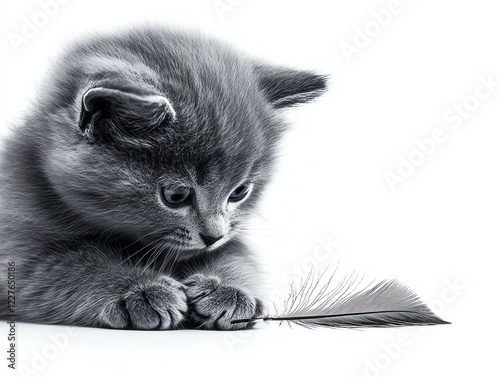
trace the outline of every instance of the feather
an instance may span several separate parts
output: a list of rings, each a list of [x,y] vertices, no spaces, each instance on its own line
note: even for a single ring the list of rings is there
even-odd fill
[[[325,327],[338,328],[391,327],[400,326],[416,326],[445,324],[449,323],[436,316],[421,300],[412,290],[395,280],[385,280],[376,284],[372,284],[360,290],[356,290],[361,282],[356,283],[357,275],[353,274],[340,282],[336,287],[331,289],[333,276],[324,284],[320,285],[324,274],[315,277],[312,271],[298,289],[293,283],[290,293],[285,302],[283,311],[279,315],[267,316],[235,320],[231,323],[244,323],[266,321],[288,322],[309,328]]]

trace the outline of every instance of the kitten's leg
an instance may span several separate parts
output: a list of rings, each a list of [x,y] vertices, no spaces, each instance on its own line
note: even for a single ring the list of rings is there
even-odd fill
[[[167,275],[160,275],[153,271],[139,268],[123,262],[123,258],[110,250],[94,246],[85,246],[75,250],[69,250],[62,253],[44,253],[43,259],[34,257],[18,264],[18,301],[17,308],[18,320],[23,321],[98,327],[145,329],[165,329],[174,328],[182,321],[187,310],[186,295],[183,285]]]
[[[189,318],[198,328],[221,330],[231,330],[246,329],[252,327],[254,323],[231,324],[231,320],[262,316],[263,308],[262,301],[257,297],[259,279],[257,267],[245,246],[239,242],[235,241],[229,246],[205,259],[205,263],[183,281],[186,287],[189,306]]]

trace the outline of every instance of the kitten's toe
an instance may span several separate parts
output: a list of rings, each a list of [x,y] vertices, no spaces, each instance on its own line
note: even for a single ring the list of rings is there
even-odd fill
[[[189,279],[185,282],[189,305],[189,320],[199,328],[219,330],[236,330],[247,329],[253,327],[253,323],[246,323],[232,324],[231,321],[239,319],[251,318],[262,313],[262,303],[247,292],[238,288],[222,284],[218,278],[209,276],[201,277],[199,275]]]
[[[187,310],[187,303],[186,294],[183,285],[173,279],[166,277],[161,277],[146,284],[134,286],[119,299],[116,300],[103,311],[103,320],[109,327],[116,328],[128,328],[145,330],[160,329],[169,329],[176,328],[183,319]]]

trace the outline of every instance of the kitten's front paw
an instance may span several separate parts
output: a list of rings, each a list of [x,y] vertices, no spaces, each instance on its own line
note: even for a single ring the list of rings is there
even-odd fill
[[[247,329],[253,326],[253,323],[230,324],[232,320],[248,318],[261,315],[263,307],[261,301],[239,288],[223,284],[218,277],[199,274],[195,274],[185,280],[186,292],[188,297],[189,309],[188,315],[191,321],[200,328],[219,330],[234,330]]]
[[[104,307],[101,317],[103,322],[109,327],[122,329],[127,328],[147,330],[156,329],[169,329],[176,328],[178,324],[182,321],[187,310],[187,299],[183,284],[167,276],[162,276],[150,282],[136,285],[132,287]]]

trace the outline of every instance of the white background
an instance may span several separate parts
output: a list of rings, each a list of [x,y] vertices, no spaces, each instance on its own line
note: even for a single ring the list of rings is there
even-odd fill
[[[370,278],[396,278],[410,286],[452,325],[423,328],[340,331],[264,326],[254,331],[230,333],[191,331],[163,332],[134,332],[91,329],[69,330],[63,327],[18,324],[18,363],[31,370],[31,375],[7,370],[7,325],[0,324],[0,375],[66,376],[113,375],[204,375],[213,376],[249,375],[394,376],[491,375],[497,373],[495,348],[498,341],[497,308],[500,194],[499,165],[500,86],[480,90],[480,99],[473,99],[482,78],[500,82],[500,10],[493,0],[459,1],[401,0],[388,20],[389,1],[281,1],[247,0],[135,1],[69,0],[44,19],[41,1],[1,1],[1,30],[1,133],[23,113],[49,58],[59,51],[61,43],[78,33],[154,19],[163,23],[196,27],[226,39],[244,51],[276,63],[316,70],[332,76],[329,94],[316,102],[288,112],[291,130],[283,144],[280,166],[248,238],[260,253],[268,271],[270,292],[282,292],[287,280],[304,274],[313,266],[320,268],[339,263],[344,271],[358,270]],[[392,191],[384,176],[388,171],[398,175],[399,157],[407,159],[412,155],[420,165]],[[420,160],[415,140],[427,139],[441,129],[446,141],[436,145],[432,153]],[[39,23],[38,29],[16,48],[11,40],[22,36],[26,20]],[[442,116],[463,103],[470,111],[455,122],[446,122]],[[357,49],[351,56],[342,52],[347,44]],[[373,35],[363,38],[359,35],[366,30]],[[385,21],[377,20],[376,14],[385,14]]]

